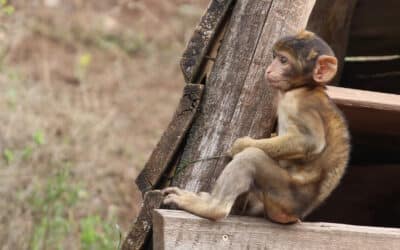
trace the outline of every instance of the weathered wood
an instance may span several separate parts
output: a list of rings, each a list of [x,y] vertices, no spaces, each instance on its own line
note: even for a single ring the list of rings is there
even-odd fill
[[[152,211],[155,209],[160,208],[162,201],[163,197],[160,191],[150,191],[145,194],[141,209],[139,215],[133,225],[125,239],[122,245],[122,250],[140,250],[145,244],[151,230],[152,220]]]
[[[399,135],[400,133],[399,129],[400,125],[400,95],[381,93],[376,92],[352,89],[336,87],[328,87],[328,94],[345,114],[349,122],[350,128],[361,133],[373,133],[379,131],[379,133],[389,135]]]
[[[187,131],[198,109],[202,95],[204,86],[200,84],[187,84],[184,89],[182,97],[172,120],[155,148],[146,164],[136,180],[136,182],[139,188],[143,193],[151,189],[155,186],[170,163],[184,138]]]
[[[335,103],[341,106],[349,106],[361,108],[366,108],[374,110],[383,111],[391,111],[400,112],[400,95],[398,95],[383,93],[353,89],[339,87],[329,86],[327,90],[329,96],[333,99]]]
[[[206,11],[188,43],[187,47],[184,52],[180,64],[186,82],[191,83],[200,81],[199,80],[201,69],[204,63],[205,56],[212,45],[216,36],[218,35],[220,27],[226,17],[228,12],[234,1],[232,0],[211,0],[211,1]]]
[[[391,55],[400,54],[400,32],[399,17],[400,1],[392,0],[382,0],[378,1],[364,0],[358,0],[358,3],[355,9],[351,28],[348,52],[348,56],[363,56],[374,55],[378,56],[385,55]]]
[[[275,224],[261,218],[257,218],[233,216],[219,222],[210,221],[187,213],[182,211],[170,210],[155,210],[153,217],[155,226],[153,240],[155,250],[218,249],[216,250],[227,249],[233,250],[242,249],[277,249],[281,250],[290,249],[297,249],[318,250],[322,249],[329,250],[349,249],[354,250],[366,250],[370,249],[391,250],[399,249],[400,243],[400,229],[388,228],[381,228],[354,226],[342,224],[322,223],[300,223],[292,225],[283,225]]]
[[[267,65],[271,62],[272,56],[270,52],[273,44],[277,39],[285,35],[291,34],[305,28],[308,18],[315,1],[311,0],[265,0],[261,1],[244,0],[236,2],[225,36],[211,73],[206,83],[206,87],[200,111],[191,128],[181,160],[186,162],[196,159],[200,159],[223,154],[236,138],[247,135],[257,138],[269,136],[275,121],[275,92],[266,84],[263,76]],[[213,161],[203,161],[189,166],[175,179],[174,184],[192,191],[209,190],[215,180],[226,164],[226,158]]]
[[[338,73],[332,83],[335,85],[339,83],[342,70],[344,63],[344,58],[346,54],[349,37],[351,23],[353,12],[357,2],[357,0],[338,0],[334,1],[330,0],[318,0],[315,5],[311,13],[307,26],[308,29],[316,33],[320,36],[332,47],[339,62]]]

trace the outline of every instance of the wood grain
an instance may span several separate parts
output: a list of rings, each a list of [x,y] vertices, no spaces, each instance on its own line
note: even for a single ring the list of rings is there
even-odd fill
[[[209,221],[182,211],[170,210],[155,210],[153,217],[155,227],[153,239],[154,250],[175,250],[200,249],[215,250],[230,249],[234,250],[241,249],[263,249],[286,250],[290,249],[325,250],[342,250],[346,249],[357,250],[368,250],[372,249],[387,250],[395,250],[399,249],[400,243],[400,229],[388,228],[380,228],[328,223],[300,223],[292,225],[283,225],[275,224],[261,218],[257,218],[233,216],[218,222]]]
[[[145,195],[140,212],[139,216],[133,224],[131,228],[122,245],[122,250],[138,250],[142,249],[145,244],[147,239],[152,228],[152,211],[155,209],[160,208],[163,198],[163,197],[160,191],[148,191]]]
[[[329,86],[327,91],[329,96],[334,100],[336,104],[343,106],[349,106],[362,108],[366,108],[376,110],[383,110],[400,112],[400,95],[391,94],[369,91],[354,89],[338,87]]]
[[[275,120],[275,92],[265,83],[264,74],[266,66],[271,62],[272,56],[270,52],[273,44],[277,39],[285,35],[292,34],[305,28],[308,18],[315,1],[309,0],[265,0],[259,1],[244,0],[236,2],[232,15],[214,65],[210,75],[206,82],[202,106],[189,132],[187,143],[183,151],[181,161],[189,162],[193,160],[224,154],[236,138],[247,135],[257,138],[268,136],[272,130]],[[219,160],[199,162],[188,167],[175,179],[174,184],[192,191],[209,190],[227,162],[225,158]]]
[[[201,99],[204,87],[202,84],[189,84],[185,86],[182,97],[173,118],[152,153],[149,159],[141,172],[137,177],[136,182],[139,188],[143,193],[154,188],[164,172],[166,170],[178,149],[185,136],[186,132],[190,126],[193,119],[198,109]]]
[[[204,57],[212,46],[215,38],[218,35],[220,27],[226,17],[228,12],[234,1],[232,0],[211,0],[209,5],[205,13],[202,17],[193,34],[183,54],[180,64],[186,82],[191,83],[198,82],[199,72],[201,72],[202,64],[204,64]]]
[[[361,90],[336,87],[328,87],[328,94],[344,113],[349,123],[351,130],[361,133],[378,133],[384,135],[400,135],[400,96],[398,95]]]

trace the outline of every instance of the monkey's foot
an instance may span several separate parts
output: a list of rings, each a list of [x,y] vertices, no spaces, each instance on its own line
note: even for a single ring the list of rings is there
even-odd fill
[[[281,213],[273,213],[275,214],[268,213],[268,217],[274,222],[282,224],[292,224],[296,223],[301,222],[299,218],[295,217],[296,216],[289,215],[283,212],[279,212]]]
[[[192,192],[186,191],[176,187],[167,187],[160,192],[165,196],[163,203],[167,205],[173,204],[184,210],[199,216],[202,217],[213,220],[218,220],[224,218],[229,214],[231,206],[221,201],[219,201],[211,197],[210,194],[202,192],[198,194]]]

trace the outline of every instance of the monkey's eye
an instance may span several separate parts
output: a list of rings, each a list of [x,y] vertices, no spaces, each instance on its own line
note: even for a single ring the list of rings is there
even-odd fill
[[[280,56],[279,59],[282,64],[286,64],[288,62],[288,58],[284,56]]]

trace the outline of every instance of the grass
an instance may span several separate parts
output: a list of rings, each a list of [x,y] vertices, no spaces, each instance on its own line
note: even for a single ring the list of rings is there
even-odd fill
[[[180,56],[193,29],[208,0],[194,1],[171,0],[121,1],[61,1],[49,7],[44,4],[48,1],[12,0],[13,13],[2,8],[9,5],[3,0],[0,9],[0,183],[0,249],[116,249],[138,211],[141,199],[133,180],[148,158],[174,111],[184,85],[179,66]]]
[[[101,250],[116,249],[119,244],[119,232],[111,226],[111,222],[106,222],[97,215],[89,215],[82,218],[78,218],[71,212],[80,200],[85,198],[87,191],[80,185],[75,185],[71,183],[71,173],[69,167],[65,166],[48,179],[47,184],[43,187],[37,188],[29,200],[34,216],[35,222],[30,245],[30,249],[34,250],[47,249],[63,249],[63,245],[66,245],[65,241],[68,240],[69,236],[75,232],[80,235],[80,248],[84,250],[97,249]],[[75,223],[79,220],[79,224]]]
[[[8,15],[12,15],[13,14],[15,10],[14,6],[10,5],[7,0],[0,0],[0,13]]]

